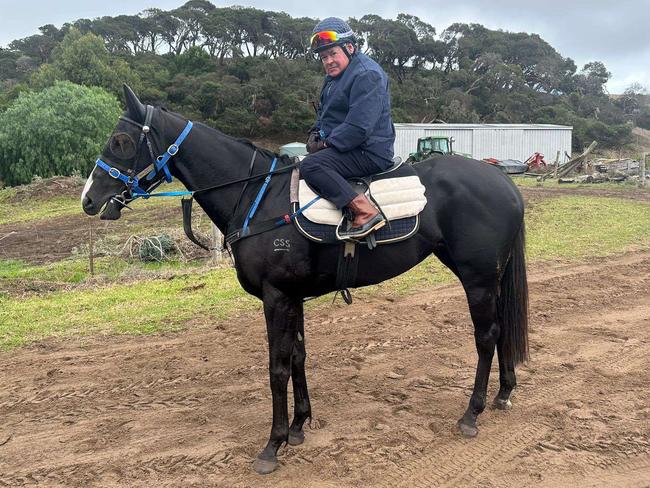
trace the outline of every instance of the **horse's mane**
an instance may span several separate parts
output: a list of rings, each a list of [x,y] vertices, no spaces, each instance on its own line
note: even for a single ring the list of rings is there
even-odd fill
[[[258,146],[248,139],[244,138],[237,138],[224,133],[219,130],[204,123],[200,122],[195,122],[195,125],[200,125],[206,128],[216,132],[220,135],[231,140],[236,142],[241,143],[255,150],[259,153],[266,156],[271,159],[278,157],[277,153],[274,152],[268,149],[264,148]],[[166,108],[161,106],[160,109],[165,112],[172,115],[176,116],[182,119],[186,120],[186,118],[180,114],[171,111]]]
[[[234,138],[222,133],[225,136],[235,140],[257,150],[260,153],[269,157],[269,158],[273,158],[277,157],[277,153],[265,148],[260,147],[255,144],[251,141],[247,139],[243,138]]]

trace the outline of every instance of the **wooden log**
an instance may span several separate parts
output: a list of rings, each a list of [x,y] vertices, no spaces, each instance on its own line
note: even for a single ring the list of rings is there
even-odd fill
[[[593,150],[597,146],[597,142],[593,141],[590,145],[582,154],[566,163],[558,172],[558,177],[563,177],[569,174],[577,168],[577,166],[583,162],[586,158]]]
[[[93,219],[88,219],[89,223],[89,272],[91,277],[94,277],[94,240],[93,223]]]
[[[223,248],[222,250],[223,235],[216,225],[212,224],[213,244],[213,264],[220,264],[223,259]]]
[[[540,177],[540,181],[543,181],[548,178],[552,176],[555,178],[564,176],[568,174],[576,168],[597,145],[597,141],[593,141],[587,149],[581,154],[575,158],[571,159],[555,172],[555,170],[549,171]]]

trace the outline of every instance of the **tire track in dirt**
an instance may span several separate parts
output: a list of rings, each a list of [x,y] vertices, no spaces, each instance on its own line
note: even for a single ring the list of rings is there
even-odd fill
[[[107,473],[116,472],[121,476],[139,477],[144,476],[150,478],[154,475],[162,475],[192,473],[212,470],[227,464],[232,457],[231,452],[216,452],[202,456],[178,455],[161,456],[130,463],[113,464],[110,459],[103,459],[101,464],[94,462],[72,464],[50,468],[41,468],[25,474],[18,474],[0,475],[0,487],[14,488],[12,487],[55,483],[65,487],[69,479],[81,478],[90,481],[104,478]]]
[[[214,370],[195,373],[191,375],[183,375],[139,381],[103,389],[89,388],[67,390],[52,392],[48,391],[21,398],[0,402],[0,407],[10,410],[19,406],[24,407],[63,400],[72,400],[77,399],[88,400],[98,396],[110,396],[153,389],[175,387],[190,383],[200,384],[216,378],[227,376],[239,376],[264,369],[262,366],[252,366],[248,367],[234,368],[226,370]],[[13,397],[19,392],[21,388],[13,388],[8,395],[3,396]]]
[[[549,428],[543,425],[533,425],[522,431],[516,432],[495,432],[495,428],[485,429],[480,439],[466,439],[454,441],[449,445],[434,449],[431,453],[403,466],[394,466],[393,473],[379,486],[386,487],[411,487],[415,488],[457,486],[467,486],[467,482],[477,479],[484,470],[498,462],[502,462],[507,459],[511,459],[537,439],[544,436]],[[442,465],[439,460],[446,460]]]
[[[482,431],[480,435],[481,440],[473,444],[453,442],[451,446],[445,446],[402,466],[396,466],[381,486],[391,487],[459,486],[479,486],[478,477],[489,467],[506,464],[522,452],[538,444],[552,429],[545,425],[526,425],[521,432],[500,434],[489,440],[490,433]],[[589,371],[583,372],[575,371],[567,381],[564,373],[558,381],[546,381],[542,384],[535,384],[528,387],[519,387],[516,395],[522,399],[515,407],[522,412],[547,403],[549,398],[563,398],[581,390],[589,379]],[[629,368],[642,363],[648,356],[646,343],[639,343],[633,351],[617,357],[611,368],[612,372],[623,373]],[[637,278],[633,284],[644,285],[649,282],[644,276],[637,273],[639,264],[648,264],[648,260],[632,259],[623,266],[634,268]],[[557,281],[569,281],[582,275],[574,272],[556,273],[551,278],[560,289],[567,288]],[[582,319],[586,322],[595,321],[603,316],[600,312],[594,312],[590,317],[580,313]],[[636,443],[631,454],[648,453],[646,448],[637,449]],[[494,422],[507,430],[510,425],[506,422]],[[539,287],[546,282],[538,280],[531,281]],[[622,293],[610,293],[610,297],[620,297]],[[616,272],[623,274],[620,266],[615,266]],[[438,464],[441,459],[448,461],[441,466]],[[613,268],[607,265],[600,272]],[[565,324],[569,325],[571,317],[567,317]],[[594,269],[588,269],[589,274],[594,274]]]

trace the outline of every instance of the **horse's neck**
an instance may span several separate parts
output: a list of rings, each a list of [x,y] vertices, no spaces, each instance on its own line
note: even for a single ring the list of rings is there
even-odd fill
[[[192,130],[192,135],[183,145],[171,173],[180,180],[189,190],[194,191],[212,187],[247,177],[254,149],[247,145],[206,126],[196,124]],[[213,222],[224,233],[235,216],[233,214],[243,187],[244,183],[237,183],[216,190],[196,193],[195,198]],[[268,156],[258,152],[256,156],[256,163],[254,173],[260,173],[269,166]],[[177,135],[171,135],[172,141]]]

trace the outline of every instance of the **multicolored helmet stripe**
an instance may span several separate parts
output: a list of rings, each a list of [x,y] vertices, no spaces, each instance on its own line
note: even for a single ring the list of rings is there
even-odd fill
[[[310,40],[311,48],[316,52],[324,49],[332,45],[338,45],[347,40],[353,38],[354,34],[351,30],[347,32],[341,33],[329,30],[331,31],[324,31],[318,32],[312,35]]]

